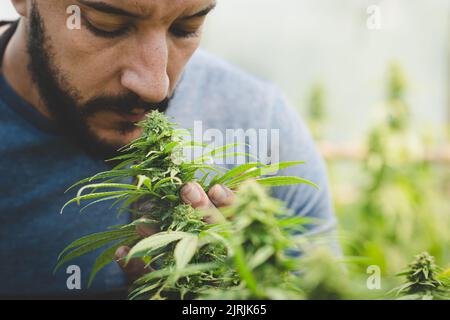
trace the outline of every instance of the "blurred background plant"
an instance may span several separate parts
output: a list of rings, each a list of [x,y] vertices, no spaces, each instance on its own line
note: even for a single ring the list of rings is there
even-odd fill
[[[350,182],[343,181],[339,175],[334,174],[333,185],[335,192],[335,200],[340,223],[341,241],[346,254],[366,257],[370,259],[370,264],[378,265],[386,276],[384,281],[399,281],[392,277],[417,253],[427,251],[436,258],[440,264],[449,265],[450,249],[450,213],[448,187],[449,175],[448,160],[430,156],[430,140],[413,129],[410,122],[411,112],[405,98],[407,87],[407,81],[404,73],[398,64],[392,64],[389,69],[387,80],[387,94],[386,101],[378,107],[383,110],[381,119],[371,129],[361,154],[353,159],[348,159],[346,165],[355,166],[355,170],[359,171],[359,178],[352,180],[353,189],[357,190],[350,201],[338,189]],[[328,161],[333,172],[341,170],[342,160],[338,161],[330,157]]]
[[[283,89],[308,124],[317,143],[328,164],[336,211],[339,222],[339,238],[346,256],[367,258],[356,259],[349,269],[351,284],[328,281],[321,277],[327,273],[317,269],[305,285],[325,281],[330,296],[349,297],[349,291],[343,283],[353,287],[366,282],[368,265],[379,266],[382,278],[382,291],[401,285],[405,280],[396,275],[411,263],[414,256],[425,251],[434,256],[437,265],[450,268],[450,97],[449,93],[450,83],[450,2],[445,0],[433,0],[426,2],[415,0],[382,1],[358,0],[335,1],[331,0],[288,0],[276,3],[272,0],[229,0],[220,3],[207,25],[204,47],[258,76],[274,82]],[[379,28],[372,29],[366,24],[371,15],[368,9],[371,5],[378,9],[380,19]],[[324,270],[333,270],[333,264],[327,264],[324,257],[316,257]],[[318,297],[317,292],[311,291],[307,297]]]

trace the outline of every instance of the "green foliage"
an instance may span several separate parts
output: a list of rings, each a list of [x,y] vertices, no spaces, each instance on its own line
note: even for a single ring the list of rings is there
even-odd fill
[[[341,199],[337,198],[339,216],[345,239],[343,243],[346,255],[370,257],[371,264],[378,264],[385,273],[392,275],[405,265],[414,254],[421,251],[428,251],[440,261],[445,263],[450,257],[450,236],[448,229],[450,221],[448,196],[440,183],[449,172],[441,171],[426,158],[426,145],[413,126],[407,101],[407,80],[402,70],[396,63],[390,67],[387,82],[386,102],[380,107],[383,112],[380,121],[370,130],[366,143],[367,157],[359,164],[361,169],[354,171],[360,173],[359,178],[350,182],[355,191],[354,200],[348,205],[340,205]],[[337,182],[336,191],[343,185],[349,186],[349,182],[342,181]],[[398,282],[393,277],[391,282]],[[331,163],[332,167],[339,164]]]
[[[303,293],[299,285],[298,276],[294,273],[300,270],[300,259],[288,254],[289,250],[300,250],[301,244],[293,235],[302,225],[313,222],[309,219],[299,217],[295,219],[286,216],[287,210],[280,201],[269,197],[265,189],[254,182],[243,185],[239,190],[237,200],[233,206],[226,208],[223,212],[228,222],[219,228],[206,231],[209,236],[217,240],[226,248],[227,256],[221,268],[225,270],[232,270],[236,284],[225,287],[211,288],[202,294],[201,299],[299,299],[303,297]]]
[[[393,276],[408,264],[412,256],[422,251],[428,251],[441,266],[450,262],[450,234],[447,229],[450,224],[450,204],[448,196],[448,183],[450,175],[447,164],[431,162],[427,153],[430,148],[431,137],[421,135],[413,124],[408,98],[409,86],[407,78],[399,64],[393,63],[389,68],[386,83],[386,99],[377,109],[380,116],[374,126],[370,128],[361,150],[368,153],[364,158],[340,159],[332,158],[328,159],[339,224],[340,238],[345,255],[366,259],[352,265],[348,270],[352,279],[363,279],[339,284],[338,288],[350,287],[353,293],[358,292],[359,297],[393,298],[392,294],[384,295],[383,290],[379,290],[378,294],[366,295],[366,292],[357,289],[359,283],[367,276],[366,271],[368,265],[375,265],[381,268],[383,289],[388,289],[400,285],[400,278]],[[309,105],[308,117],[313,133],[319,128],[324,128],[324,118],[317,115],[326,113],[323,101],[313,88],[314,93]],[[436,279],[448,288],[449,271],[436,272]],[[317,268],[309,275],[323,281],[327,276]],[[410,284],[403,283],[404,289],[398,296],[418,297],[407,292]],[[340,293],[331,296],[350,298],[346,290],[344,294]],[[449,299],[448,295],[440,294],[440,298],[433,295],[435,299]],[[329,296],[321,292],[312,296]],[[310,110],[321,110],[317,114]],[[312,289],[321,285],[311,285]],[[315,134],[317,140],[322,136]],[[315,272],[322,275],[313,276]],[[424,294],[419,297],[430,297]]]
[[[120,245],[124,245],[135,242],[138,238],[135,229],[130,227],[124,227],[124,228],[116,230],[97,233],[83,237],[75,241],[63,250],[58,257],[58,262],[54,271],[55,272],[62,266],[68,262],[83,255],[96,250],[109,244],[113,244],[113,247],[119,247]],[[95,263],[92,272],[93,276],[103,267],[112,261],[113,261],[113,254],[108,253],[113,250],[111,249],[101,254]]]
[[[143,130],[142,136],[123,148],[120,155],[109,161],[119,162],[112,170],[100,173],[79,182],[72,187],[79,187],[77,196],[64,205],[61,211],[69,204],[90,201],[84,208],[105,201],[112,201],[120,214],[131,213],[137,220],[127,225],[117,227],[117,230],[87,236],[72,243],[60,255],[56,269],[74,258],[108,245],[108,249],[101,254],[95,263],[90,279],[113,259],[113,250],[125,242],[133,246],[127,258],[142,258],[149,268],[155,270],[139,279],[130,298],[148,297],[158,299],[174,296],[183,298],[186,294],[197,295],[210,288],[228,288],[240,284],[245,286],[254,297],[261,295],[247,263],[247,241],[237,242],[238,237],[233,237],[235,225],[228,223],[208,226],[203,220],[204,212],[199,212],[181,202],[179,192],[182,186],[188,182],[197,181],[206,191],[217,183],[236,189],[250,179],[263,186],[279,186],[303,183],[316,187],[312,182],[296,177],[268,177],[264,176],[291,166],[303,164],[300,162],[289,162],[267,165],[257,162],[244,164],[228,171],[223,168],[210,164],[215,158],[242,155],[231,150],[239,145],[233,144],[210,150],[188,139],[188,131],[178,129],[161,113],[154,111],[139,125]],[[250,266],[254,266],[268,252],[269,244],[274,245],[273,254],[276,262],[281,251],[285,247],[279,238],[270,240],[268,234],[263,234],[268,242],[262,251],[258,252]],[[140,224],[151,224],[157,227],[158,233],[139,241],[134,228]],[[202,147],[202,154],[194,160],[185,158],[185,149]],[[283,221],[285,229],[302,221],[292,219]],[[266,222],[270,222],[274,231],[278,226],[275,218],[266,217]],[[235,220],[248,223],[248,217]],[[230,261],[236,262],[236,268],[230,267]],[[252,241],[256,235],[248,234]],[[239,228],[251,227],[240,224]],[[273,205],[266,209],[267,215]],[[123,183],[133,179],[134,183]],[[212,178],[208,184],[207,177]]]
[[[434,257],[430,256],[426,251],[416,256],[415,260],[410,264],[407,270],[398,275],[406,277],[406,282],[397,289],[396,291],[397,296],[401,296],[401,299],[428,300],[437,299],[450,300],[450,289],[449,276],[443,274],[439,275],[439,272],[442,272],[441,268],[435,265]]]
[[[321,139],[323,136],[324,127],[323,125],[326,117],[325,96],[325,91],[324,87],[320,84],[315,84],[312,88],[309,94],[307,104],[307,117],[313,136],[317,139]]]
[[[314,248],[314,250],[307,250],[301,264],[302,276],[300,280],[301,286],[304,291],[304,298],[310,300],[341,300],[369,298],[370,296],[366,288],[362,287],[365,283],[365,279],[355,274],[350,275],[348,268],[350,264],[340,261],[325,248]]]

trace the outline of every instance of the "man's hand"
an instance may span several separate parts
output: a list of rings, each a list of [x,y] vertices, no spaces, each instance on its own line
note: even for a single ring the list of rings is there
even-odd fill
[[[235,198],[234,193],[226,187],[221,185],[216,185],[211,188],[207,195],[198,183],[187,183],[181,190],[180,194],[183,202],[190,205],[194,208],[205,212],[204,222],[211,224],[218,223],[225,219],[221,213],[217,208],[225,207],[231,205]],[[142,276],[142,275],[151,271],[145,268],[145,263],[140,259],[132,259],[125,265],[125,258],[130,250],[130,248],[124,246],[119,248],[118,248],[115,254],[116,260],[120,266],[128,276],[131,281],[133,281]],[[156,233],[156,230],[150,226],[142,225],[137,226],[137,232],[144,238]]]

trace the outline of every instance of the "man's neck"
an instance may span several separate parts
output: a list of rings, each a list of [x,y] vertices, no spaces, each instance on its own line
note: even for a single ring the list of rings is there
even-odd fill
[[[14,34],[8,44],[4,56],[2,66],[0,71],[17,94],[44,115],[49,118],[50,116],[46,108],[41,99],[37,88],[34,84],[32,77],[28,69],[29,60],[29,56],[27,52],[27,35],[25,21],[21,19]],[[0,36],[9,27],[5,26],[7,28],[0,28]]]

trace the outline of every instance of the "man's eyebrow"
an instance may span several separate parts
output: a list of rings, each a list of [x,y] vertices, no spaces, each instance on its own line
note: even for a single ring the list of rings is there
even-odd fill
[[[93,2],[84,0],[78,0],[78,2],[85,6],[104,13],[111,14],[119,15],[134,18],[141,18],[140,14],[133,13],[117,7],[115,7],[109,4],[104,2],[98,1]]]
[[[194,18],[206,16],[209,13],[216,7],[217,3],[215,0],[214,2],[209,5],[209,6],[202,10],[192,15],[183,17],[182,16],[181,20],[188,20]]]
[[[95,1],[95,2],[83,0],[78,0],[78,2],[85,6],[104,13],[120,15],[133,18],[143,18],[140,15],[111,5],[107,3],[100,1]],[[188,20],[194,18],[206,16],[210,12],[216,7],[217,3],[218,2],[214,1],[209,6],[202,10],[192,15],[183,17],[180,19],[184,20]]]

